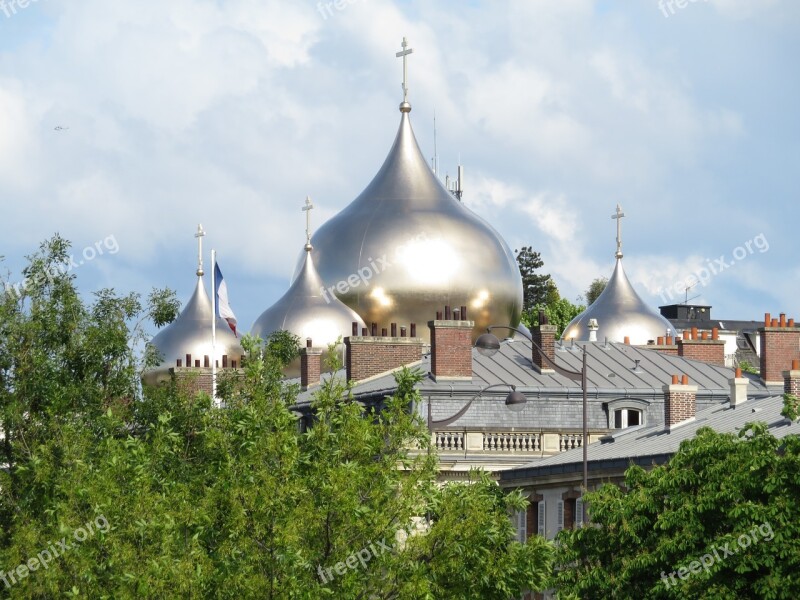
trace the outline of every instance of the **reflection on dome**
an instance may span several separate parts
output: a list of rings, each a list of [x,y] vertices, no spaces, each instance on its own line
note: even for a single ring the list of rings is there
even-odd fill
[[[312,248],[307,244],[305,248],[305,258],[302,268],[287,292],[274,304],[262,313],[253,326],[251,333],[264,339],[275,331],[286,330],[298,336],[304,346],[306,339],[310,338],[314,346],[323,348],[352,333],[352,322],[358,323],[359,330],[366,325],[354,311],[343,304],[326,289],[314,265],[311,252]],[[285,374],[290,377],[300,376],[300,362],[298,358],[285,369]],[[344,344],[339,344],[337,352],[342,350]],[[323,355],[323,365],[327,356]]]
[[[467,318],[476,321],[475,337],[491,325],[518,325],[522,307],[522,284],[517,263],[510,249],[491,226],[453,197],[431,171],[416,142],[409,118],[410,105],[404,103],[400,126],[394,143],[381,169],[362,194],[314,233],[312,257],[327,289],[332,290],[341,301],[354,310],[369,324],[376,323],[379,329],[388,328],[392,322],[401,325],[417,323],[420,337],[428,338],[426,325],[444,305],[471,307]],[[358,279],[358,285],[337,285],[354,277]]]

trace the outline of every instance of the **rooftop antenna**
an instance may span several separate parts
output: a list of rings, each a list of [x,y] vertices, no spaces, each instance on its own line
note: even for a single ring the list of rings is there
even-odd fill
[[[439,178],[439,165],[437,145],[437,139],[436,116],[436,112],[434,107],[433,125],[434,141],[434,165],[433,170],[435,175]]]
[[[691,285],[687,285],[685,288],[685,298],[684,305],[688,305],[688,302],[697,298],[701,296],[699,295],[694,296],[691,298],[689,298],[688,295],[690,289],[697,285],[696,281],[695,283]]]

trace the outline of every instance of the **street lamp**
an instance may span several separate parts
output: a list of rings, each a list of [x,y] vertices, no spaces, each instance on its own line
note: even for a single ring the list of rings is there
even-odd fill
[[[582,444],[583,454],[583,490],[588,491],[588,413],[587,390],[587,360],[586,345],[582,347],[583,354],[582,359],[582,367],[581,372],[565,369],[554,362],[531,337],[527,332],[508,326],[492,326],[487,329],[487,333],[483,334],[476,339],[475,346],[478,352],[485,356],[493,356],[500,348],[500,340],[490,332],[494,329],[505,329],[513,331],[528,339],[544,361],[556,372],[573,381],[580,381],[582,390],[583,414],[583,440]]]
[[[453,423],[462,417],[469,409],[475,400],[481,397],[483,393],[490,389],[502,386],[512,388],[506,397],[505,402],[506,407],[514,412],[520,412],[524,407],[527,400],[524,394],[516,391],[516,386],[504,383],[490,385],[484,388],[472,397],[466,405],[455,414],[448,418],[435,421],[432,420],[432,411],[430,397],[428,400],[428,428],[431,433],[434,427],[444,427]]]

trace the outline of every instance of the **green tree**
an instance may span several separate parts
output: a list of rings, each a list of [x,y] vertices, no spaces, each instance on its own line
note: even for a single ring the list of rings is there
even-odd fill
[[[593,280],[587,289],[585,295],[587,306],[590,306],[602,293],[608,283],[608,277],[601,277]]]
[[[539,310],[543,310],[547,318],[548,324],[556,326],[556,334],[559,338],[566,327],[572,320],[587,308],[579,304],[574,304],[565,298],[560,298],[556,301],[548,305],[536,307],[536,309],[522,314],[522,323],[531,328],[539,325]]]
[[[549,274],[542,274],[537,271],[544,265],[539,252],[533,251],[531,246],[523,247],[519,250],[515,250],[516,257],[523,283],[523,311],[530,313],[538,306],[548,306],[560,298],[557,287]]]
[[[422,374],[404,369],[397,373],[397,392],[383,401],[379,411],[353,401],[348,384],[336,377],[326,379],[312,400],[314,418],[302,428],[294,408],[298,388],[282,379],[282,368],[294,355],[294,340],[279,334],[266,342],[246,337],[242,374],[224,377],[219,387],[225,409],[214,409],[210,398],[178,380],[161,388],[140,388],[139,377],[143,364],[133,349],[142,346],[144,318],[167,323],[178,308],[170,292],[154,291],[146,307],[135,295],[120,297],[105,289],[87,306],[77,293],[72,276],[50,270],[67,256],[68,244],[57,237],[32,258],[26,274],[33,283],[0,302],[0,421],[4,433],[0,490],[0,588],[11,598],[444,598],[508,598],[545,585],[552,547],[535,536],[526,545],[515,541],[509,513],[525,506],[520,494],[504,494],[485,474],[473,473],[470,485],[438,485],[438,465],[426,426],[413,408],[421,401],[416,386]]]
[[[699,429],[696,438],[682,443],[679,451],[668,464],[646,471],[639,467],[630,467],[625,476],[625,490],[610,483],[585,497],[590,506],[591,526],[559,534],[555,583],[560,592],[583,598],[665,598],[736,599],[747,598],[792,599],[800,597],[800,580],[796,576],[800,563],[800,467],[800,438],[791,435],[780,440],[771,435],[764,423],[747,425],[739,434],[719,434],[708,428]]]

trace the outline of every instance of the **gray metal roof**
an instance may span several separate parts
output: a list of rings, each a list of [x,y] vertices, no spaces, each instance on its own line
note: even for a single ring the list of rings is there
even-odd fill
[[[641,347],[609,342],[576,342],[573,347],[570,343],[556,344],[555,362],[560,366],[576,371],[581,369],[582,347],[587,347],[587,372],[588,392],[592,397],[623,395],[661,395],[663,385],[670,383],[673,374],[687,374],[691,384],[698,386],[698,397],[710,396],[720,401],[727,399],[729,394],[729,381],[733,375],[732,369],[661,353]],[[425,356],[419,367],[428,374],[418,387],[423,396],[451,396],[470,397],[488,385],[505,383],[517,386],[518,391],[538,397],[566,396],[573,398],[580,396],[580,383],[557,374],[541,374],[532,367],[532,344],[526,340],[505,340],[494,356],[486,357],[473,348],[473,381],[435,381],[430,374],[430,356]],[[391,393],[395,386],[394,374],[388,374],[354,385],[353,392],[354,396],[365,398],[385,393]],[[759,378],[746,374],[750,379],[748,394],[764,396],[770,394]],[[299,395],[298,404],[308,403],[314,389]],[[505,397],[507,390],[495,390],[493,395]],[[634,372],[635,360],[640,360],[638,372]],[[344,372],[340,371],[337,375],[344,378]]]
[[[668,431],[661,425],[647,426],[623,430],[609,437],[614,442],[596,442],[588,446],[589,471],[613,468],[624,469],[631,464],[662,463],[678,451],[681,442],[694,438],[701,427],[710,427],[719,433],[733,433],[742,429],[748,422],[765,421],[776,438],[800,434],[800,423],[790,421],[779,414],[784,406],[781,394],[757,398],[750,398],[744,403],[732,409],[727,402],[698,412],[695,420]],[[502,472],[499,479],[503,482],[510,482],[558,473],[582,472],[582,449],[577,449],[533,462],[529,465]]]

